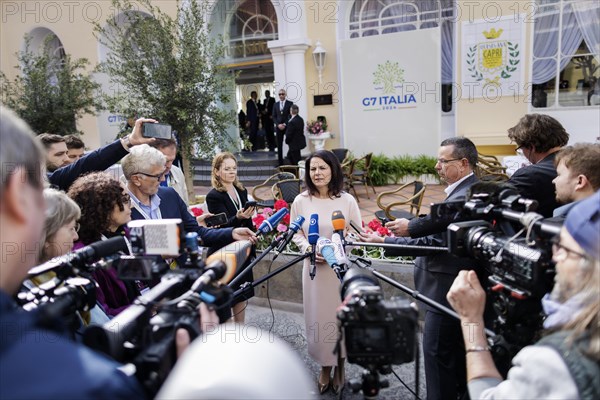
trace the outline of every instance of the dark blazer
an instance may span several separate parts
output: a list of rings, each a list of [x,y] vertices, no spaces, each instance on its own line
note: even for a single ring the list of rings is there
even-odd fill
[[[517,188],[519,192],[523,197],[536,200],[539,204],[536,212],[547,218],[552,217],[554,208],[560,207],[556,200],[555,187],[552,181],[557,175],[556,169],[554,163],[556,153],[552,153],[539,162],[519,169],[512,175],[508,182]]]
[[[287,124],[289,120],[290,116],[290,109],[293,104],[294,103],[286,99],[283,110],[280,109],[280,102],[275,102],[272,113],[273,118],[273,122],[276,128],[279,124],[283,123]]]
[[[256,126],[257,127],[258,127],[258,123],[259,113],[258,104],[256,103],[251,99],[249,99],[246,103],[246,121],[250,122],[252,127]]]
[[[58,169],[56,171],[47,174],[50,184],[54,185],[63,191],[67,191],[71,185],[77,178],[86,173],[94,171],[101,171],[105,170],[126,156],[128,152],[122,145],[120,139],[116,141],[87,154],[76,162]]]
[[[386,249],[386,253],[392,255],[411,255],[418,256],[415,262],[415,269],[414,273],[416,289],[424,295],[450,308],[450,306],[446,299],[446,295],[459,271],[463,269],[474,269],[478,263],[472,258],[459,258],[451,254],[438,252],[430,255],[425,251],[390,249]],[[418,238],[410,238],[398,237],[385,239],[386,243],[428,246],[447,246],[446,232],[444,232]],[[472,175],[461,183],[447,198],[444,202],[457,201],[464,197],[468,188],[478,180],[476,176]],[[427,308],[428,310],[439,313],[440,312],[433,309]]]
[[[263,123],[263,127],[266,127],[267,122],[271,121],[273,112],[273,108],[275,103],[275,99],[272,97],[268,97],[270,98],[264,100],[263,103],[263,114],[262,119]]]
[[[213,188],[206,196],[206,202],[210,213],[214,214],[225,213],[228,218],[228,223],[222,227],[247,227],[254,230],[251,219],[240,219],[236,218],[237,210],[231,199],[226,192],[220,192]],[[244,206],[248,200],[248,193],[247,189],[241,190],[236,188],[242,204],[240,205]]]
[[[290,151],[301,150],[306,147],[306,139],[304,133],[304,120],[298,114],[288,121],[288,123],[285,135],[285,143],[288,144]]]
[[[159,207],[163,219],[178,218],[182,220],[185,232],[197,232],[202,241],[204,246],[219,248],[225,246],[233,241],[232,234],[232,228],[215,229],[211,229],[200,226],[195,219],[189,212],[185,203],[173,188],[160,186],[157,194],[161,200]],[[132,208],[130,217],[134,220],[145,219],[136,208]]]

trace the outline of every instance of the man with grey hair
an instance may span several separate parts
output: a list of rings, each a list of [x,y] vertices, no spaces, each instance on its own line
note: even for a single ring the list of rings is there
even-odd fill
[[[121,371],[120,365],[68,339],[60,320],[53,319],[50,326],[36,311],[25,312],[17,307],[12,298],[16,293],[31,267],[36,265],[45,215],[42,172],[43,152],[28,126],[13,113],[0,106],[0,172],[1,176],[0,197],[0,235],[2,256],[0,262],[0,379],[0,398],[91,398],[96,397],[120,399],[144,398],[144,394],[137,380]]]
[[[210,229],[200,226],[188,211],[187,207],[181,198],[173,188],[160,186],[160,182],[164,180],[166,158],[160,151],[147,145],[142,145],[131,149],[130,154],[124,158],[121,164],[131,199],[132,212],[131,216],[133,220],[140,219],[157,219],[178,218],[182,220],[186,232],[197,232],[206,247],[222,247],[234,241],[241,240],[249,240],[255,244],[257,235],[248,228],[236,228]]]
[[[166,187],[172,187],[180,196],[187,205],[189,205],[188,195],[188,191],[183,172],[180,168],[173,164],[177,156],[177,143],[173,137],[169,139],[157,139],[149,145],[155,148],[165,155],[166,159],[166,165],[165,180],[161,181],[160,185]]]

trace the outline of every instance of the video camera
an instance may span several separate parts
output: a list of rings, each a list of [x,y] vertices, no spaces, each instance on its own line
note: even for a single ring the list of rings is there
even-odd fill
[[[460,257],[470,257],[479,261],[489,275],[488,279],[490,283],[488,290],[496,316],[493,324],[493,329],[501,340],[506,341],[502,346],[507,347],[515,346],[507,352],[512,353],[536,340],[542,328],[543,315],[541,305],[541,298],[553,288],[555,271],[552,256],[552,239],[560,233],[561,221],[547,220],[533,211],[537,208],[537,201],[522,198],[512,186],[487,182],[473,185],[465,202],[449,202],[432,205],[432,221],[449,223],[447,231],[449,252]]]
[[[176,362],[175,335],[179,328],[186,328],[192,340],[201,333],[198,308],[201,302],[213,305],[222,323],[231,317],[232,290],[226,284],[233,276],[236,270],[249,256],[251,246],[250,242],[236,242],[220,250],[203,262],[200,257],[197,232],[184,233],[180,219],[131,221],[129,225],[133,256],[121,256],[117,267],[121,279],[138,280],[151,280],[160,278],[160,282],[141,296],[129,307],[103,326],[91,326],[86,329],[83,340],[87,346],[107,354],[118,361],[135,366],[136,375],[149,395],[155,395]],[[171,263],[175,268],[170,267],[164,260],[165,256],[175,258]]]
[[[384,300],[381,288],[376,277],[370,271],[354,267],[346,271],[341,287],[341,297],[343,302],[337,314],[345,342],[346,352],[349,362],[360,365],[366,369],[361,385],[352,385],[355,390],[361,388],[366,396],[376,395],[381,387],[387,387],[387,381],[379,379],[379,373],[386,374],[391,373],[391,366],[413,361],[416,353],[417,339],[416,335],[418,314],[416,307],[407,300],[397,298],[389,300]]]

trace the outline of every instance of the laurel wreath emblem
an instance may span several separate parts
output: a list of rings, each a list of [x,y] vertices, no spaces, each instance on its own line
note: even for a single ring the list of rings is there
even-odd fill
[[[507,42],[507,46],[509,51],[509,58],[508,63],[503,69],[500,76],[504,79],[510,78],[520,62],[519,56],[520,52],[518,43],[514,44],[511,42]],[[483,74],[477,70],[476,66],[475,57],[477,50],[477,45],[468,48],[466,63],[468,64],[468,70],[471,74],[471,77],[478,81],[483,81]]]

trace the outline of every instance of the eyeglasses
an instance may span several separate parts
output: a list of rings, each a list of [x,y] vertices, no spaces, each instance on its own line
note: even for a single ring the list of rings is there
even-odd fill
[[[287,94],[283,93],[279,93],[279,96],[284,96]]]
[[[439,164],[444,165],[450,162],[455,161],[462,160],[462,158],[448,159],[439,159],[438,157],[437,161]]]
[[[70,229],[77,233],[78,231],[79,233],[80,227],[80,223],[76,222]]]
[[[560,237],[558,236],[552,240],[552,244],[553,258],[557,261],[563,261],[569,257],[569,254],[573,254],[581,258],[589,258],[584,254],[579,252],[568,248],[560,243]]]
[[[165,175],[165,171],[163,171],[163,172],[157,175],[147,174],[149,173],[139,172],[135,174],[137,175],[142,175],[153,178],[157,179],[160,183],[161,178]]]

